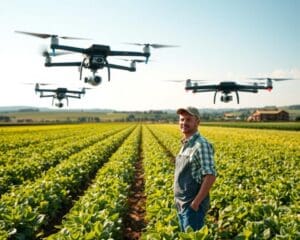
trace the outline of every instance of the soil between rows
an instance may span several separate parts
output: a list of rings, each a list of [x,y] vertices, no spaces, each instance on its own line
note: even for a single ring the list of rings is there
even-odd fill
[[[144,193],[144,183],[145,185],[144,176],[143,164],[141,153],[139,159],[135,165],[135,172],[134,181],[132,185],[130,190],[130,194],[128,198],[128,207],[129,205],[128,211],[123,220],[124,224],[123,235],[123,239],[128,240],[136,240],[140,239],[142,232],[146,226],[145,218],[146,208],[146,197]]]

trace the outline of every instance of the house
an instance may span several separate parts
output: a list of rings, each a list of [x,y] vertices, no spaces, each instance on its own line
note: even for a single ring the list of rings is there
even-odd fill
[[[224,113],[223,118],[225,121],[233,121],[240,120],[240,118],[237,114],[231,113]]]
[[[248,121],[289,121],[289,113],[283,110],[275,109],[269,109],[271,110],[265,109],[261,109],[263,110],[256,110],[248,119]]]

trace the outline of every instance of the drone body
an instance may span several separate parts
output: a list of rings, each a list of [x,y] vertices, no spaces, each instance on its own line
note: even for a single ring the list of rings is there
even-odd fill
[[[62,100],[66,100],[68,106],[68,98],[76,98],[80,99],[82,94],[83,96],[85,93],[85,89],[87,88],[83,88],[81,91],[73,90],[69,90],[66,88],[47,89],[45,88],[41,89],[38,83],[35,86],[35,92],[39,92],[41,98],[50,97],[52,97],[52,105],[53,105],[55,98],[57,101],[54,105],[62,109],[63,105]]]
[[[136,66],[124,66],[120,65],[112,64],[108,62],[107,57],[112,56],[125,56],[144,57],[147,59],[143,61],[147,63],[149,56],[150,58],[150,53],[139,52],[117,51],[112,51],[109,46],[103,45],[97,45],[95,44],[86,49],[82,48],[78,48],[62,45],[55,44],[51,44],[50,47],[54,51],[57,49],[74,52],[81,53],[83,54],[83,60],[80,62],[60,62],[52,63],[50,58],[46,59],[45,66],[49,67],[60,66],[64,67],[67,66],[76,66],[80,68],[80,80],[82,76],[82,72],[83,68],[89,69],[93,74],[93,76],[85,78],[85,82],[89,83],[93,85],[97,85],[101,83],[101,77],[96,76],[96,72],[100,69],[107,68],[108,72],[108,79],[110,82],[110,69],[114,69],[125,70],[132,72],[136,71]]]
[[[65,39],[86,40],[88,39],[61,36],[50,34],[34,33],[30,32],[18,31],[14,32],[42,38],[51,38],[50,45],[52,52],[43,51],[43,55],[45,58],[45,67],[63,67],[74,66],[79,67],[80,75],[80,79],[82,79],[82,72],[83,68],[89,69],[92,73],[92,76],[83,78],[85,82],[95,86],[100,84],[102,79],[101,77],[96,75],[96,72],[100,69],[107,68],[108,74],[108,81],[110,81],[110,69],[115,69],[124,70],[132,72],[136,72],[136,62],[142,62],[147,63],[150,56],[150,47],[154,48],[177,47],[172,45],[152,44],[148,44],[130,43],[128,44],[143,46],[143,52],[127,51],[114,51],[109,48],[111,46],[94,44],[88,48],[81,48],[59,44],[59,38]],[[68,53],[68,52],[81,53],[83,56],[83,60],[74,62],[52,62],[52,57]],[[132,59],[130,66],[125,66],[116,64],[112,64],[108,62],[108,57],[115,57],[113,56],[138,57],[143,57],[145,60],[137,59]],[[63,50],[67,52],[58,52],[55,50]]]
[[[190,90],[194,93],[207,92],[214,92],[214,104],[216,101],[216,96],[219,91],[222,94],[220,100],[225,103],[227,103],[233,100],[231,93],[235,91],[238,105],[239,103],[239,96],[238,92],[258,93],[259,90],[265,90],[272,91],[273,87],[272,81],[277,81],[292,80],[289,78],[252,78],[258,80],[265,80],[265,83],[259,82],[254,82],[247,84],[240,84],[233,81],[223,81],[218,84],[205,84],[201,83],[206,80],[192,80],[190,79],[186,80],[186,84],[185,89]]]

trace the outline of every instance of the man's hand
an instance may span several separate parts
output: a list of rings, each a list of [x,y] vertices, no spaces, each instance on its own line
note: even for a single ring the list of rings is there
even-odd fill
[[[204,176],[203,181],[201,185],[200,189],[198,193],[192,202],[190,206],[193,210],[197,211],[198,210],[200,205],[203,200],[207,195],[212,186],[215,181],[216,177],[213,175],[209,174]]]
[[[197,203],[194,199],[194,202],[193,200],[190,206],[194,211],[198,211],[200,204],[201,203]]]

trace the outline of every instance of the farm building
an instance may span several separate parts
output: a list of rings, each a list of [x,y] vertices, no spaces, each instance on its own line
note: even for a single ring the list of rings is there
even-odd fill
[[[223,119],[227,121],[231,121],[240,120],[241,119],[237,114],[231,113],[224,113],[223,118]]]
[[[262,110],[256,110],[248,119],[248,121],[289,121],[289,113],[283,110],[276,109],[268,110],[264,109]]]

